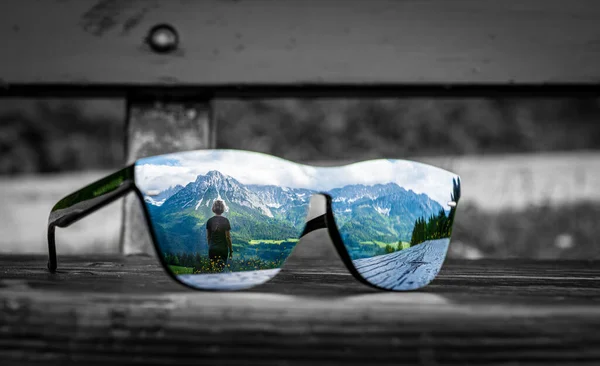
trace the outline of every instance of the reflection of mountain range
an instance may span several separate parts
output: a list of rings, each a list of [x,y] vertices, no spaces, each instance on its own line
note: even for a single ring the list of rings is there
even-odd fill
[[[180,185],[176,185],[175,187],[170,187],[156,195],[152,196],[147,196],[145,197],[145,201],[155,206],[161,206],[166,200],[179,191],[184,188]]]
[[[350,185],[329,191],[332,197],[332,206],[341,235],[346,244],[350,243],[357,244],[362,241],[370,241],[375,240],[388,243],[393,243],[399,241],[410,241],[411,236],[415,221],[419,217],[428,217],[432,214],[437,214],[442,209],[441,205],[424,194],[417,194],[412,191],[408,191],[394,183],[370,185]]]
[[[207,249],[204,229],[205,221],[213,215],[211,208],[215,199],[222,199],[229,208],[224,215],[230,220],[232,227],[231,235],[234,245],[249,246],[247,242],[254,239],[279,240],[298,237],[303,229],[307,210],[311,195],[317,192],[306,189],[295,189],[269,185],[245,185],[217,171],[211,171],[204,175],[199,175],[195,181],[182,188],[178,186],[162,192],[151,200],[146,200],[157,229],[157,235],[163,251],[203,251]],[[351,185],[329,191],[333,199],[333,207],[337,222],[344,239],[357,245],[362,241],[376,240],[386,242],[409,241],[416,218],[438,213],[442,207],[426,195],[408,191],[393,183],[369,186],[361,185]],[[162,203],[157,197],[166,197]]]

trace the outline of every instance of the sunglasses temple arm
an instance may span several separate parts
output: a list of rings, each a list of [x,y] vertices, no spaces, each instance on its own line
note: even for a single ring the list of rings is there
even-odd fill
[[[133,164],[89,185],[69,195],[58,202],[53,208],[50,214],[48,224],[48,252],[49,256],[48,265],[49,272],[55,272],[57,268],[57,264],[55,240],[55,227],[66,227],[130,192],[134,189]]]

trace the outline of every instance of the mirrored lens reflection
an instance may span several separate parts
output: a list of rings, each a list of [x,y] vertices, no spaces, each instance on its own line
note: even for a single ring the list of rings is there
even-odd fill
[[[337,167],[316,167],[298,164],[265,154],[232,150],[200,150],[146,158],[136,161],[135,182],[143,195],[159,251],[169,269],[180,281],[197,288],[230,290],[248,288],[265,282],[276,275],[298,241],[305,224],[311,195],[324,192],[332,196],[332,208],[342,240],[358,272],[372,284],[388,289],[403,290],[421,287],[430,282],[441,268],[448,246],[455,209],[460,194],[459,177],[444,170],[427,165],[401,160],[375,160]]]
[[[363,179],[357,179],[357,183],[327,192],[332,196],[332,209],[340,235],[356,269],[362,277],[372,284],[385,289],[398,290],[411,290],[423,287],[432,281],[440,271],[448,249],[457,203],[460,198],[460,182],[459,177],[447,171],[423,164],[398,160],[389,160],[358,163],[352,166],[354,170],[363,172]]]
[[[174,154],[142,159],[136,163],[136,183],[142,192],[151,220],[158,247],[169,270],[181,281],[190,286],[203,289],[232,290],[248,288],[264,283],[276,275],[298,241],[305,224],[305,218],[311,194],[305,189],[290,188],[282,183],[270,167],[271,163],[281,161],[267,155],[228,151],[208,151]],[[296,165],[288,162],[277,167],[276,174],[286,174],[287,168]]]

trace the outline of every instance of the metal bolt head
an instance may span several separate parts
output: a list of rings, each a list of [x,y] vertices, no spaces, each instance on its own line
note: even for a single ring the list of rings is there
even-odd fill
[[[168,24],[159,24],[154,26],[150,29],[146,38],[146,41],[152,50],[158,53],[166,53],[174,51],[178,47],[179,41],[179,37],[177,32],[174,27]]]

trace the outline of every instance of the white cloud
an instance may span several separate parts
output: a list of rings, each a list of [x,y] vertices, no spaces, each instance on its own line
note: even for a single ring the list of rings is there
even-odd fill
[[[162,191],[170,187],[178,185],[178,184],[184,186],[190,182],[195,180],[197,175],[191,167],[179,166],[174,166],[147,164],[136,165],[135,172],[135,177],[136,183],[143,191],[154,190]]]
[[[178,153],[142,159],[136,165],[136,182],[142,191],[158,189],[163,190],[178,184],[183,186],[195,180],[198,175],[203,175],[212,170],[217,170],[234,178],[244,184],[266,184],[297,188],[305,188],[324,191],[350,184],[384,184],[393,182],[407,189],[411,189],[417,193],[424,193],[444,206],[449,201],[452,190],[452,178],[457,176],[442,169],[419,163],[401,160],[375,160],[338,167],[315,167],[298,164],[265,154],[230,150],[201,150],[192,152]]]

